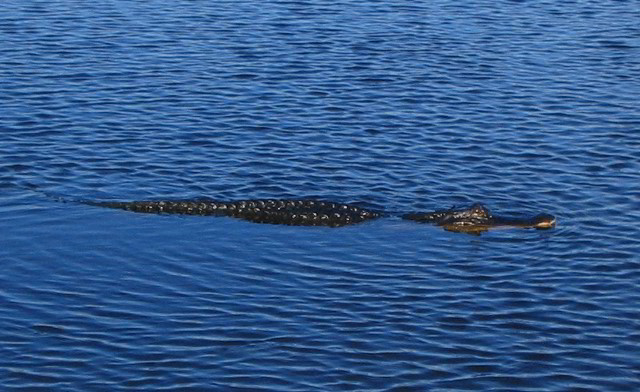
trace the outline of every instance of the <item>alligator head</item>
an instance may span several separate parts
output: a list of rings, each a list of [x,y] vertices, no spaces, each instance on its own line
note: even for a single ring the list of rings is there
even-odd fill
[[[515,218],[501,217],[493,215],[488,208],[479,203],[477,203],[468,208],[458,209],[453,208],[446,210],[438,210],[434,212],[406,214],[402,218],[416,221],[435,224],[449,231],[464,232],[474,234],[479,234],[492,228],[501,227],[515,227],[545,229],[550,228],[555,226],[555,216],[547,214],[540,214],[530,218]]]

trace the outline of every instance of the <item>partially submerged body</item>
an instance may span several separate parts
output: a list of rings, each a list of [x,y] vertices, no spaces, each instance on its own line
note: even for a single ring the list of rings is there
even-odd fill
[[[378,211],[341,203],[315,200],[286,200],[269,199],[265,200],[245,200],[225,202],[207,200],[185,201],[88,202],[86,204],[104,207],[122,209],[137,212],[221,216],[227,216],[258,223],[281,224],[303,226],[320,226],[339,227],[375,219],[385,215],[382,211]],[[482,204],[477,203],[468,208],[440,210],[424,213],[413,213],[402,215],[403,219],[426,223],[431,223],[442,227],[446,230],[476,234],[498,227],[514,227],[544,229],[555,227],[555,217],[548,214],[542,214],[529,218],[511,218],[495,216]]]
[[[220,216],[227,216],[258,223],[265,223],[304,226],[320,226],[339,227],[374,219],[383,216],[381,212],[362,208],[346,204],[314,200],[285,200],[267,199],[265,200],[244,200],[225,202],[208,200],[190,201],[148,201],[126,202],[107,202],[87,203],[92,205],[104,207],[122,209],[136,212]]]

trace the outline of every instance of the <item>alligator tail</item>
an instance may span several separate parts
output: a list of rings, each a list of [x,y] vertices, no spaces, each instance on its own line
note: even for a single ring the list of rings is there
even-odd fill
[[[160,213],[175,214],[198,215],[227,215],[223,209],[217,208],[220,203],[206,201],[136,201],[134,202],[84,202],[84,204],[95,206],[125,210],[134,212],[147,213]]]

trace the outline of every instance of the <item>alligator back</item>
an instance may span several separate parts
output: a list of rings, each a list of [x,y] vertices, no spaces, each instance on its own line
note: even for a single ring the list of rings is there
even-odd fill
[[[269,199],[265,200],[243,200],[226,202],[207,200],[185,201],[186,200],[166,201],[101,202],[89,202],[85,204],[103,207],[121,209],[135,212],[198,215],[227,216],[259,223],[284,224],[289,225],[338,227],[361,222],[377,218],[381,216],[380,212],[346,204],[314,200],[288,200]]]

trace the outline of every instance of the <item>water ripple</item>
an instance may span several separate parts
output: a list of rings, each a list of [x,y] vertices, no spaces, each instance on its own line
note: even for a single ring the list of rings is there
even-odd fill
[[[640,114],[636,103],[640,90],[638,10],[633,3],[475,2],[288,2],[134,2],[81,5],[65,0],[49,4],[8,0],[1,15],[0,103],[0,258],[1,387],[13,390],[280,390],[284,391],[369,390],[616,391],[640,389],[638,282],[640,182]],[[554,213],[559,226],[551,231],[503,230],[472,237],[391,217],[340,229],[256,225],[231,219],[143,215],[57,201],[44,194],[87,200],[213,197],[218,199],[317,197],[381,208],[393,213],[449,207],[481,201],[502,215]]]

